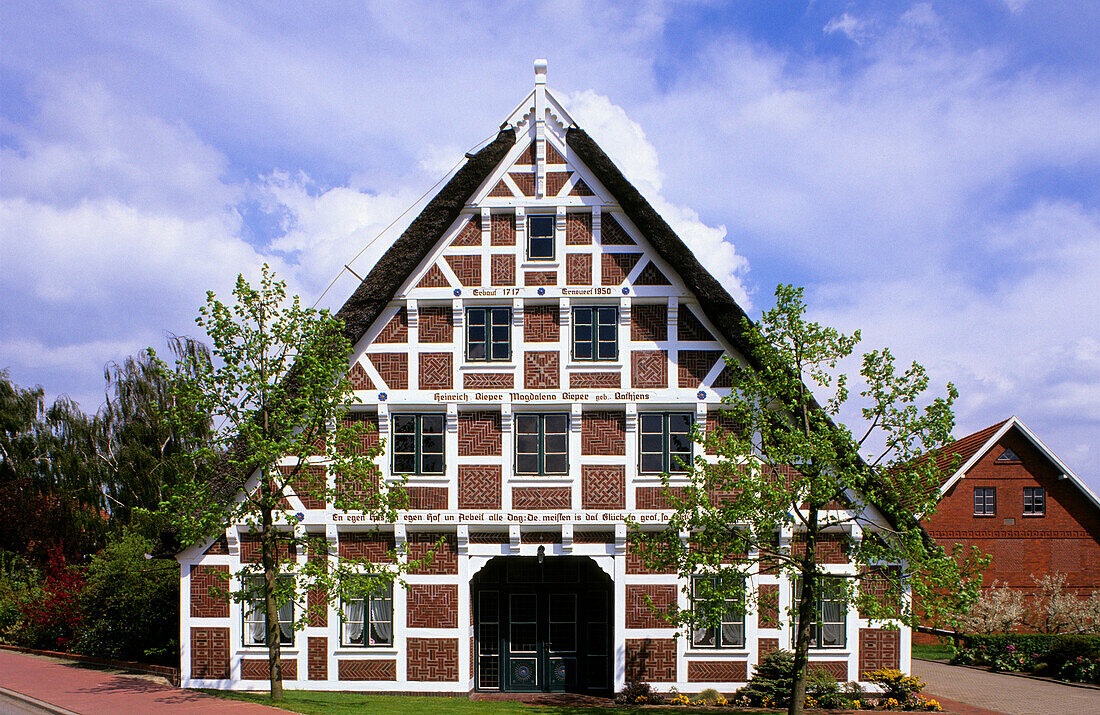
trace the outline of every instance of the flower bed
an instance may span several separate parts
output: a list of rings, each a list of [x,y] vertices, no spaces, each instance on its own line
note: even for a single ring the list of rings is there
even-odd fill
[[[1080,683],[1100,684],[1100,636],[1089,635],[1041,634],[997,634],[963,636],[964,646],[952,660],[953,664],[986,666],[998,671],[1032,673]]]

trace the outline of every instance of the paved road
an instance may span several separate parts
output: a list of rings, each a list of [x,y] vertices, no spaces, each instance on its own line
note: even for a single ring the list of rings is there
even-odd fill
[[[285,711],[249,703],[219,699],[205,694],[171,687],[159,679],[146,676],[125,675],[118,671],[94,669],[78,663],[4,650],[0,650],[0,687],[76,713],[91,715],[110,713],[143,714],[190,713],[271,715]],[[43,712],[6,697],[0,701],[0,712],[30,713]]]
[[[926,682],[924,694],[941,697],[1010,715],[1071,715],[1100,713],[1100,690],[1076,687],[1015,676],[987,672],[971,668],[952,666],[936,662],[913,659],[912,672]]]

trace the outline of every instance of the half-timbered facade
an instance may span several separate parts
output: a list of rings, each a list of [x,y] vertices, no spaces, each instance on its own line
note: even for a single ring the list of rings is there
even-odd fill
[[[658,529],[668,517],[660,474],[679,472],[702,448],[690,439],[693,425],[707,431],[718,427],[718,405],[729,387],[723,356],[746,359],[740,336],[743,311],[545,87],[545,64],[536,63],[536,85],[493,140],[469,158],[377,265],[339,313],[357,339],[350,373],[361,401],[350,418],[373,423],[384,442],[383,474],[409,476],[410,508],[394,523],[370,524],[360,515],[289,497],[291,508],[304,516],[297,528],[325,536],[339,554],[377,557],[397,545],[416,558],[443,536],[446,545],[425,569],[368,603],[334,604],[304,630],[285,634],[283,680],[290,688],[387,691],[574,691],[609,694],[631,678],[690,693],[712,686],[728,693],[745,682],[762,653],[791,646],[792,630],[782,617],[794,596],[791,586],[775,575],[754,574],[752,586],[771,607],[752,610],[722,627],[679,637],[645,603],[690,605],[675,575],[649,572],[629,546],[626,516]],[[266,688],[266,656],[245,606],[215,599],[207,587],[219,571],[233,572],[257,552],[245,529],[229,528],[224,537],[182,553],[182,681],[191,687]],[[844,682],[878,666],[908,668],[909,632],[873,624],[842,604],[826,602],[814,660]],[[822,561],[839,574],[851,568],[835,542],[821,539]]]

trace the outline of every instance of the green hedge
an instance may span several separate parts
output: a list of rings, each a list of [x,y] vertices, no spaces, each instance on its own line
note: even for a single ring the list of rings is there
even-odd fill
[[[1013,645],[1018,653],[1030,655],[1042,656],[1056,650],[1086,650],[1094,655],[1100,655],[1100,635],[1060,634],[1030,634],[1018,634],[964,635],[962,638],[965,648],[977,648],[984,645],[987,650],[1004,650],[1009,644]]]

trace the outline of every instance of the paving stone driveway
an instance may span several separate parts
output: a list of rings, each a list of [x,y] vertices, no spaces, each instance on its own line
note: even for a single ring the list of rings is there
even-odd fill
[[[1100,690],[1076,687],[1016,676],[992,673],[971,668],[955,666],[913,658],[911,671],[925,681],[924,695],[937,696],[1010,715],[1068,715],[1100,713]]]

